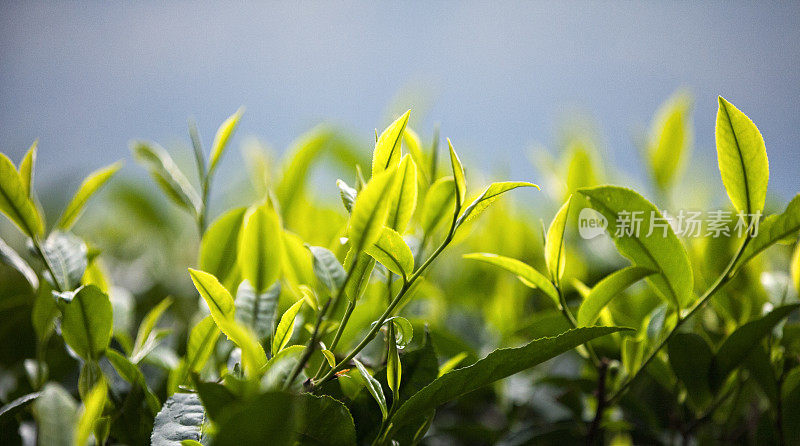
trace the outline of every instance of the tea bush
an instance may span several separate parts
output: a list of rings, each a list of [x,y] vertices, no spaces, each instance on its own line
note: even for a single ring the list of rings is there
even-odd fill
[[[174,208],[136,182],[114,179],[101,206],[87,203],[122,167],[117,163],[89,175],[51,227],[34,190],[36,142],[18,166],[0,155],[0,208],[11,223],[0,249],[6,268],[0,269],[1,443],[194,445],[199,444],[524,444],[799,443],[800,431],[800,325],[796,313],[800,273],[800,195],[780,209],[767,194],[768,163],[764,140],[751,119],[720,97],[715,136],[719,171],[731,205],[715,210],[685,189],[706,187],[706,175],[688,167],[692,149],[691,99],[679,92],[661,107],[641,145],[651,183],[645,187],[663,209],[632,189],[605,184],[615,180],[592,138],[584,132],[569,132],[556,156],[535,151],[547,192],[557,210],[546,226],[533,210],[504,201],[506,194],[542,194],[533,182],[497,182],[476,189],[480,174],[464,168],[451,141],[440,151],[438,134],[429,145],[408,125],[409,111],[376,136],[371,161],[340,131],[321,125],[300,138],[279,164],[256,142],[244,147],[250,185],[239,174],[226,188],[222,213],[212,211],[212,181],[243,113],[237,112],[220,125],[207,156],[195,125],[188,126],[196,171],[188,175],[168,151],[152,141],[133,141],[130,149]],[[316,163],[327,156],[347,180],[336,181],[340,204],[316,198],[307,183]]]

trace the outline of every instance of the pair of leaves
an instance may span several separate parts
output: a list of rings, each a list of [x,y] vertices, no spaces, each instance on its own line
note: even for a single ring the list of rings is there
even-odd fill
[[[31,238],[39,236],[44,232],[44,223],[41,216],[36,207],[30,194],[32,177],[32,165],[25,175],[20,175],[13,163],[5,154],[0,153],[0,210],[26,235]],[[34,146],[29,154],[35,151]]]
[[[203,204],[200,196],[166,150],[156,143],[143,141],[133,141],[130,147],[136,159],[148,169],[151,176],[168,197],[194,215],[198,215],[201,211]]]
[[[693,275],[687,252],[668,223],[654,205],[633,190],[615,186],[599,186],[579,190],[589,201],[590,206],[605,217],[607,224],[607,230],[619,252],[635,265],[658,272],[646,279],[673,308],[687,308],[693,301]]]

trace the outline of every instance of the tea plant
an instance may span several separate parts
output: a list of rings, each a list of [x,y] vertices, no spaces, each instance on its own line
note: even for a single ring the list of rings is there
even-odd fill
[[[800,398],[800,325],[792,320],[800,271],[800,248],[790,257],[779,248],[760,254],[772,245],[794,243],[800,226],[800,198],[795,197],[784,210],[766,217],[768,165],[764,141],[753,122],[720,97],[716,131],[719,172],[742,228],[722,224],[719,237],[679,235],[655,205],[631,189],[602,184],[605,169],[588,138],[572,136],[562,160],[542,160],[555,175],[550,193],[561,205],[546,230],[523,212],[496,200],[510,190],[538,191],[532,182],[498,182],[469,195],[465,170],[450,140],[442,164],[436,136],[429,146],[408,126],[408,111],[376,137],[369,171],[350,141],[329,127],[318,127],[301,138],[278,169],[261,150],[246,150],[253,185],[239,186],[233,202],[246,202],[211,219],[212,181],[242,114],[239,110],[218,128],[208,158],[195,125],[188,128],[197,173],[187,176],[169,152],[154,142],[134,141],[130,148],[166,196],[191,220],[200,244],[186,243],[186,218],[175,217],[141,189],[112,191],[111,216],[135,215],[136,226],[126,230],[122,216],[87,227],[83,239],[72,232],[90,197],[121,167],[117,163],[87,177],[52,229],[48,229],[33,187],[36,144],[18,166],[0,155],[0,209],[18,229],[29,248],[27,255],[0,242],[3,261],[21,273],[2,285],[4,328],[35,332],[35,343],[1,352],[17,390],[0,411],[0,428],[9,442],[35,435],[40,444],[383,444],[450,443],[477,444],[626,443],[761,441],[793,444],[800,435],[795,407]],[[656,196],[670,206],[688,162],[691,146],[690,99],[678,93],[657,114],[643,148]],[[335,182],[342,202],[334,209],[313,200],[305,184],[314,161],[328,152],[355,180]],[[625,261],[574,234],[585,216],[578,208],[591,209]],[[501,380],[521,372],[525,382],[504,390]],[[507,346],[481,356],[479,345]],[[790,267],[794,283],[775,272]],[[464,321],[483,317],[485,329]],[[189,279],[195,290],[183,288],[181,278]],[[633,231],[634,216],[645,231]],[[154,265],[143,275],[142,262]]]

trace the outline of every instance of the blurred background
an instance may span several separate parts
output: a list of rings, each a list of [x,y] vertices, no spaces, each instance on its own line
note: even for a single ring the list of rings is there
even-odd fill
[[[186,119],[194,116],[207,146],[218,124],[242,105],[247,110],[232,146],[255,134],[281,152],[299,135],[321,121],[338,123],[362,140],[366,151],[374,128],[384,128],[393,113],[413,107],[412,125],[428,139],[438,122],[443,136],[451,137],[468,164],[517,179],[539,180],[527,153],[534,145],[555,146],[560,127],[577,116],[590,123],[611,164],[617,164],[634,179],[641,177],[638,140],[661,102],[682,86],[694,95],[695,158],[708,168],[715,167],[714,124],[718,93],[751,116],[763,132],[771,161],[770,192],[785,200],[798,191],[797,168],[800,164],[800,69],[800,4],[668,3],[591,4],[583,2],[402,2],[308,2],[264,5],[230,3],[2,2],[0,18],[0,148],[18,162],[34,138],[40,138],[38,186],[52,191],[58,200],[66,200],[85,173],[118,159],[130,159],[128,140],[141,137],[164,143],[186,140]],[[227,174],[243,161],[235,149],[225,160]],[[137,176],[144,171],[128,163],[124,173]]]

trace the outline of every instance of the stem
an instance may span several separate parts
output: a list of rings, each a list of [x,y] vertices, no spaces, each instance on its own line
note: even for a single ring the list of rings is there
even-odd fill
[[[41,243],[38,237],[34,236],[31,239],[35,249],[40,258],[42,259],[45,266],[51,276],[55,289],[59,292],[65,291],[58,282],[56,274],[54,273],[54,269],[50,262],[48,258],[45,254],[41,246]]]
[[[654,348],[636,372],[620,386],[615,393],[613,393],[609,399],[609,404],[615,403],[636,379],[651,361],[673,336],[682,324],[692,317],[696,313],[722,288],[732,279],[738,270],[734,271],[736,265],[752,236],[748,235],[733,258],[713,285],[700,297],[698,301],[687,313],[683,318],[679,315],[676,324],[663,340]]]
[[[602,438],[602,431],[601,424],[605,408],[607,403],[606,396],[606,377],[609,363],[605,358],[600,361],[598,368],[597,406],[594,418],[589,428],[586,443],[588,445],[593,445],[598,439]]]
[[[345,328],[354,310],[355,306],[355,300],[350,300],[337,330],[331,343],[329,350],[333,352],[338,343],[342,336]],[[321,375],[325,368],[326,363],[324,360],[320,365],[320,366],[313,378],[313,380],[318,379]]]
[[[562,292],[561,288],[559,286],[555,286],[557,291],[562,314],[563,314],[573,329],[578,327],[577,321],[572,314],[567,305],[565,297]],[[585,347],[593,363],[598,370],[601,365],[601,361],[591,345],[586,342]]]
[[[321,323],[324,318],[324,316],[330,306],[332,299],[329,299],[320,311],[315,324],[314,329],[306,347],[304,354],[300,361],[296,364],[289,376],[289,377],[284,383],[283,390],[288,389],[297,377],[303,368],[305,364],[310,358],[314,351],[316,346],[316,341]]]

